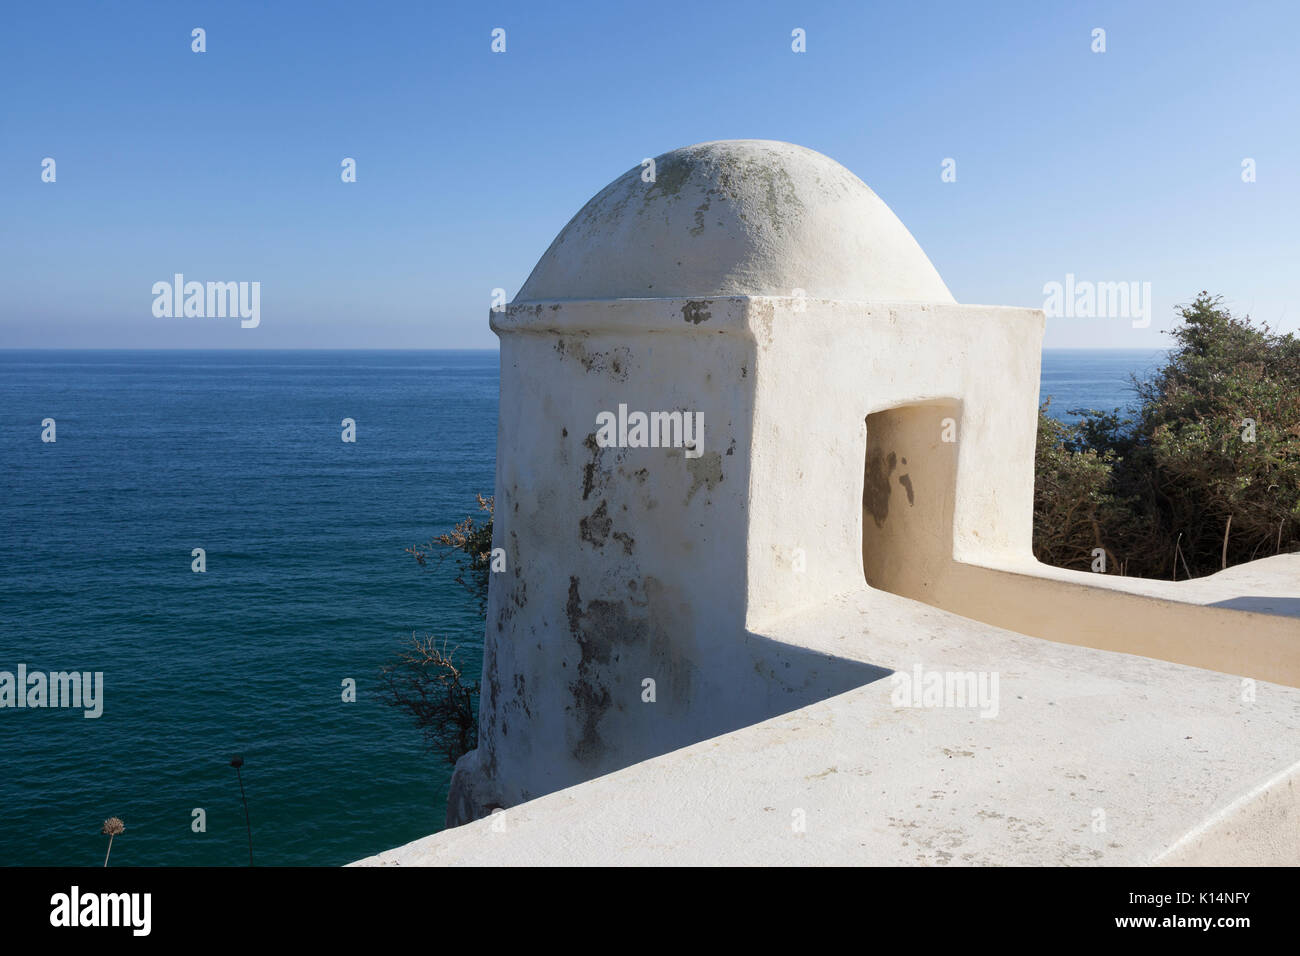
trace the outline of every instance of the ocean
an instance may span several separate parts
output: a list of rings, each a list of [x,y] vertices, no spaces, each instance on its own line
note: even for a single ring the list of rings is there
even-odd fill
[[[1130,412],[1137,407],[1137,399],[1131,385],[1130,376],[1135,375],[1144,380],[1161,366],[1169,350],[1113,350],[1045,349],[1042,354],[1040,381],[1040,402],[1051,396],[1050,415],[1062,421],[1075,421],[1078,417],[1069,414],[1069,410],[1081,408],[1110,412],[1118,408],[1123,412]]]
[[[108,841],[99,828],[112,815],[127,827],[112,843],[111,863],[120,866],[248,864],[248,839],[233,755],[239,754],[257,865],[338,865],[431,833],[442,827],[450,766],[441,754],[428,752],[410,718],[378,700],[379,671],[412,633],[435,635],[457,647],[468,678],[477,681],[482,646],[476,599],[456,583],[450,565],[420,568],[406,551],[476,511],[475,494],[493,491],[499,356],[493,351],[126,352],[7,351],[0,361],[0,670],[103,672],[103,715],[93,720],[74,709],[0,709],[0,865],[101,866]],[[1108,409],[1132,403],[1127,374],[1152,369],[1162,352],[1045,351],[1041,393],[1054,395],[1053,414],[1081,405]],[[341,441],[345,417],[356,421],[356,443]],[[55,443],[40,441],[46,418],[55,420]],[[192,571],[195,548],[205,549],[206,571]],[[356,682],[355,701],[343,700],[348,680]]]
[[[379,669],[413,632],[448,637],[476,680],[482,650],[476,603],[447,570],[422,570],[405,550],[477,511],[474,492],[492,493],[495,454],[498,360],[496,352],[62,352],[0,353],[0,670],[103,671],[104,715],[88,720],[80,711],[0,709],[0,864],[101,865],[108,840],[98,830],[114,814],[127,826],[111,847],[113,865],[246,865],[249,852],[233,754],[241,755],[256,864],[342,864],[441,828],[451,767],[440,754],[428,754],[410,718],[376,699]],[[40,442],[40,422],[55,418],[57,442]],[[193,548],[206,549],[206,572],[191,571]],[[341,441],[343,418],[356,421],[356,443]],[[356,680],[356,702],[342,701],[345,679]],[[204,810],[206,832],[195,832],[196,810]]]

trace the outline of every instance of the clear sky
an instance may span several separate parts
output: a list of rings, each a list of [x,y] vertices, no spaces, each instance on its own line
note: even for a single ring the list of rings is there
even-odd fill
[[[1300,3],[852,2],[471,3],[389,2],[103,2],[6,4],[0,48],[0,347],[494,347],[486,321],[493,287],[513,296],[555,234],[590,196],[643,158],[695,142],[732,138],[784,139],[827,153],[864,179],[912,231],[960,302],[1043,307],[1048,281],[1150,282],[1154,322],[1140,330],[1127,318],[1049,318],[1047,347],[1162,347],[1175,305],[1206,289],[1284,331],[1300,328]],[[179,272],[189,279],[261,282],[261,325],[243,330],[237,320],[154,317],[152,285]],[[357,183],[340,181],[342,158],[356,159]],[[491,52],[491,30],[506,29],[506,53]],[[807,53],[791,52],[792,29],[806,30]],[[191,52],[193,27],[206,30],[206,53]],[[956,182],[940,181],[945,158],[956,160]],[[41,181],[44,158],[55,159],[55,183]],[[1245,158],[1255,160],[1256,182],[1241,181]],[[1093,52],[1093,29],[1105,29],[1105,53]]]

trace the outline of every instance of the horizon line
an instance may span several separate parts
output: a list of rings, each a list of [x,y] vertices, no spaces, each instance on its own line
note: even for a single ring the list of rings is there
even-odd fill
[[[141,348],[133,347],[0,346],[0,352],[332,352],[413,352],[456,351],[461,352],[500,351],[500,345],[493,347],[355,347],[348,346],[326,347],[164,347]],[[1165,351],[1168,347],[1068,346],[1041,347],[1040,351]]]

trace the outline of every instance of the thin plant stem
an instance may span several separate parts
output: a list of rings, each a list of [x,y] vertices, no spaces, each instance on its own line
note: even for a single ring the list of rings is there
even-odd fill
[[[246,797],[242,783],[242,773],[238,767],[236,767],[238,777],[241,791],[241,798],[245,812],[249,854],[249,865],[253,867],[253,857],[251,837],[251,823],[249,819]]]

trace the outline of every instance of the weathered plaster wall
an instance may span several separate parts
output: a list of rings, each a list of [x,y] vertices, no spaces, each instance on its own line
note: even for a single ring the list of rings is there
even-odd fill
[[[506,551],[507,571],[491,575],[478,749],[458,765],[452,786],[448,822],[458,823],[786,711],[879,677],[884,671],[777,644],[745,630],[755,345],[748,323],[751,303],[743,299],[516,305],[493,321],[503,340],[494,544]],[[677,409],[703,415],[704,433],[699,458],[677,448],[599,448],[596,416],[622,405],[641,411]],[[654,701],[644,700],[646,678],[654,681]]]
[[[491,578],[481,708],[476,802],[509,806],[696,740],[697,724],[716,725],[719,689],[698,644],[704,634],[738,632],[742,621],[745,461],[725,452],[748,442],[748,389],[741,386],[753,352],[742,337],[704,333],[678,309],[679,334],[564,327],[565,306],[512,309],[512,319],[527,328],[502,328],[502,375],[493,545],[506,550],[507,571]],[[617,410],[621,402],[631,410],[691,410],[705,413],[704,454],[688,460],[680,448],[600,448],[596,442],[598,413]],[[482,812],[463,803],[460,793],[468,782],[462,767],[452,788],[457,814]],[[657,702],[652,708],[641,703],[642,679],[655,679]],[[712,370],[706,377],[690,373],[703,362]],[[713,570],[708,577],[692,572],[702,565]]]

